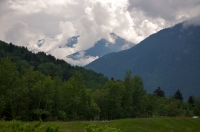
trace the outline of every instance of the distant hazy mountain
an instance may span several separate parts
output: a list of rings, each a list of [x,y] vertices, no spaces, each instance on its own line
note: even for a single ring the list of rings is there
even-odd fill
[[[82,58],[89,57],[96,57],[96,56],[100,57],[106,54],[113,52],[118,52],[132,47],[133,45],[134,47],[134,44],[125,40],[126,39],[123,39],[113,33],[112,32],[111,36],[115,41],[115,43],[109,43],[107,40],[103,39],[100,40],[95,43],[94,47],[93,47],[89,49],[84,51],[80,51],[75,53],[68,56],[67,57],[67,58],[71,58],[75,60],[78,60]],[[72,40],[68,42],[67,46],[69,47],[70,46],[68,45],[73,46],[73,44],[77,43],[77,38],[79,37],[75,37],[71,39]]]
[[[100,58],[85,66],[85,68],[100,72],[109,77],[113,77],[116,79],[123,79],[124,75],[127,70],[132,70],[133,75],[138,74],[143,78],[144,85],[148,92],[152,93],[159,85],[163,90],[164,89],[166,96],[173,95],[178,88],[182,93],[184,98],[186,98],[190,95],[200,96],[200,26],[188,25],[183,24],[185,23],[180,23],[170,28],[164,29],[157,33],[150,36],[137,45],[127,50],[116,53],[112,53],[104,56]]]
[[[77,40],[79,36],[75,36],[70,38],[69,37],[67,44],[65,46],[69,47],[73,47],[74,44],[77,44],[78,40]],[[61,46],[60,48],[62,48]]]

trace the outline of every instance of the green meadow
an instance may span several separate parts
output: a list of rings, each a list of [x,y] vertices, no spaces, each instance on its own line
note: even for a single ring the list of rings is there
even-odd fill
[[[49,126],[53,127],[54,128],[59,127],[59,130],[63,132],[86,132],[85,128],[90,125],[94,125],[98,127],[106,127],[116,128],[121,130],[121,132],[200,132],[200,118],[196,119],[190,118],[183,118],[179,117],[177,118],[143,118],[125,119],[109,121],[86,121],[66,122],[42,122],[40,131],[43,132]],[[8,131],[10,123],[10,122],[1,121],[0,124],[0,132],[4,132]],[[32,126],[38,122],[16,122],[14,123],[18,123],[22,125],[28,125]]]

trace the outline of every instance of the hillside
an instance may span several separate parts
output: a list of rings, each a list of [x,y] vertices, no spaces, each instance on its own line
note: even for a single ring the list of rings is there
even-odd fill
[[[133,75],[138,74],[143,78],[144,85],[148,92],[152,93],[155,89],[159,86],[164,90],[167,96],[172,95],[175,90],[179,89],[182,93],[184,98],[188,98],[189,95],[193,95],[198,96],[200,95],[200,89],[199,91],[200,83],[199,79],[200,77],[200,26],[188,25],[184,25],[184,23],[180,23],[170,28],[164,29],[150,36],[135,46],[130,49],[116,53],[112,53],[104,56],[85,66],[85,68],[95,70],[93,71],[99,72],[109,77],[113,77],[117,79],[122,79],[124,76],[124,72],[128,70],[132,71]]]
[[[82,76],[87,87],[88,88],[92,88],[96,86],[98,84],[103,84],[108,80],[103,74],[99,74],[91,70],[87,70],[82,67],[74,66],[72,66],[64,61],[64,60],[57,59],[53,56],[47,54],[43,52],[33,53],[27,50],[27,48],[23,47],[18,47],[12,44],[13,43],[8,44],[2,41],[0,41],[0,58],[4,58],[7,57],[11,58],[11,61],[15,63],[19,71],[23,68],[28,68],[32,66],[33,67],[35,71],[39,71],[45,75],[49,75],[53,77],[58,76],[63,80],[67,80],[71,77],[77,72],[80,72]]]
[[[36,54],[29,52],[25,47],[17,47],[12,44],[7,44],[1,41],[0,60],[0,120],[12,121],[13,119],[25,121],[32,121],[40,119],[47,121],[58,121],[56,120],[69,121],[92,120],[97,116],[101,120],[108,120],[139,117],[158,117],[163,114],[167,117],[172,117],[181,116],[190,117],[194,115],[200,115],[199,98],[191,97],[189,101],[184,103],[180,91],[175,92],[175,96],[168,98],[158,93],[163,90],[159,89],[153,94],[147,94],[143,84],[142,78],[139,76],[132,76],[132,72],[126,72],[125,75],[124,81],[112,79],[109,80],[102,75],[80,67],[74,67],[61,60],[56,59],[52,56],[46,54],[42,52]]]

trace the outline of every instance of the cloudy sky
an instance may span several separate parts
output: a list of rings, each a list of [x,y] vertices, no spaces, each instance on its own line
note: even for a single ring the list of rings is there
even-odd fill
[[[198,20],[200,17],[200,0],[0,0],[0,40],[11,42],[16,45],[25,46],[31,50],[48,52],[58,58],[63,59],[72,64],[79,65],[84,65],[98,58],[99,57],[90,57],[77,61],[66,58],[66,56],[78,51],[85,50],[94,46],[95,42],[102,38],[106,39],[110,42],[115,41],[109,36],[112,32],[125,39],[136,44],[150,35],[164,28],[172,26],[177,23],[194,18],[193,23],[197,24]],[[67,47],[66,44],[68,39],[74,36],[80,36],[78,39],[78,43],[73,46],[75,47]],[[45,43],[42,47],[38,47],[37,42],[41,39],[45,39]]]

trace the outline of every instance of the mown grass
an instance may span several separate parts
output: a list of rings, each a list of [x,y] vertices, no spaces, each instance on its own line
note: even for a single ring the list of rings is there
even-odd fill
[[[125,119],[109,121],[95,121],[67,122],[44,122],[42,123],[43,129],[44,129],[49,126],[56,127],[58,126],[63,132],[83,132],[85,131],[85,127],[92,124],[98,126],[106,126],[113,127],[119,129],[123,132],[200,132],[200,118],[196,119],[190,118],[182,118],[178,117],[180,118],[145,118],[129,119]],[[0,132],[6,131],[6,129],[9,124],[9,122],[1,121],[0,124]],[[37,122],[19,122],[22,123],[34,124]]]

